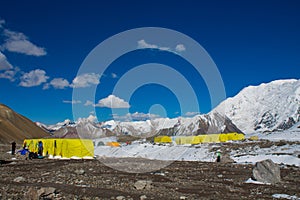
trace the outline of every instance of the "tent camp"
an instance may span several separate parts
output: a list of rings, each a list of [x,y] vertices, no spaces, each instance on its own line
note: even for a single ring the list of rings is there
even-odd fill
[[[176,144],[198,144],[202,142],[201,137],[197,136],[178,136],[180,137],[176,137],[175,140]]]
[[[116,147],[120,147],[120,143],[118,142],[108,142],[107,141],[106,146]]]
[[[41,141],[43,145],[43,155],[46,156],[57,158],[92,158],[94,155],[94,146],[92,140],[86,139],[63,139],[59,138],[59,139],[52,138],[50,139],[25,139],[24,142],[24,147],[27,146],[29,151],[32,152],[37,152],[38,150],[38,145],[39,141]]]
[[[220,134],[209,134],[193,136],[177,136],[173,137],[173,139],[176,143],[177,144],[181,145],[188,144],[194,145],[202,143],[214,143],[231,141],[235,141],[244,140],[245,138],[244,134],[240,133],[222,133]],[[168,136],[159,136],[154,138],[154,142],[157,143],[163,143],[170,142],[173,140]]]
[[[154,143],[171,143],[172,141],[171,137],[167,136],[159,136],[154,138]]]

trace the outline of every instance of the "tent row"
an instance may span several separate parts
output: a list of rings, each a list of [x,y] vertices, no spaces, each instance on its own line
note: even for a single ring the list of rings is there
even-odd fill
[[[157,143],[170,143],[174,142],[179,145],[182,144],[191,144],[210,143],[214,143],[231,141],[235,141],[244,140],[245,138],[244,134],[238,133],[222,133],[220,134],[211,134],[192,136],[178,136],[174,137],[166,136],[159,136],[154,138],[154,142]]]
[[[93,157],[94,155],[94,148],[93,141],[88,139],[55,139],[50,138],[52,139],[25,139],[24,142],[24,147],[27,147],[30,152],[38,152],[39,144],[39,142],[42,142],[43,150],[42,149],[43,156],[55,157],[68,158],[76,157],[79,158],[84,158]]]

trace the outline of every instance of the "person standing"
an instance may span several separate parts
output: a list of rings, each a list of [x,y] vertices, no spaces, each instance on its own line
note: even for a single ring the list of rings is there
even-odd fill
[[[39,156],[43,156],[43,145],[42,141],[39,141],[38,144],[38,154]]]
[[[220,162],[221,162],[221,151],[219,150],[218,149],[216,153],[217,155],[217,160],[215,161]]]
[[[12,144],[11,154],[14,155],[15,155],[16,146],[16,142],[14,141],[10,144]]]

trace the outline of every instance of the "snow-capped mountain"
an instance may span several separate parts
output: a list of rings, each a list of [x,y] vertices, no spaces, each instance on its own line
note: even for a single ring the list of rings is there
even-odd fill
[[[95,123],[92,119],[96,119],[91,116],[85,119],[83,118],[74,123],[68,124],[63,123],[59,123],[54,126],[48,126],[47,129],[50,130],[50,127],[55,127],[56,131],[54,132],[54,136],[59,137],[85,137],[92,138],[116,135],[129,135],[141,137],[150,137],[156,135],[194,135],[210,133],[220,133],[237,132],[241,132],[227,117],[223,116],[216,112],[212,112],[205,115],[198,115],[192,118],[175,118],[171,119],[167,118],[160,118],[152,120],[128,122],[124,122],[116,121],[112,120],[100,123]],[[61,125],[61,128],[58,126]]]
[[[289,129],[291,127],[296,123],[300,121],[300,80],[291,79],[287,80],[278,80],[268,83],[264,83],[258,86],[250,86],[245,88],[234,97],[229,98],[220,104],[215,110],[220,113],[224,113],[239,128],[246,133],[270,131],[283,130]]]
[[[72,122],[67,120],[52,126],[44,126],[48,130],[53,130],[62,137],[72,137],[78,134],[91,137],[96,137],[116,135],[130,135],[142,137],[148,137],[159,134],[164,135],[193,135],[209,133],[215,133],[238,132],[248,133],[270,131],[286,130],[290,128],[295,124],[300,121],[300,80],[291,79],[287,80],[278,80],[268,83],[264,83],[258,86],[250,86],[245,88],[234,97],[225,100],[211,112],[204,115],[200,115],[190,118],[183,118],[183,117],[171,119],[167,118],[161,118],[143,121],[121,122],[112,120],[95,124],[95,115],[80,119],[76,122]]]
[[[46,125],[40,122],[35,122],[37,126],[38,126],[44,130],[51,133],[56,131],[64,127],[75,127],[76,125],[76,123],[68,119],[67,119],[62,122],[58,122],[57,124],[51,125]]]
[[[117,122],[112,120],[103,123],[102,128],[108,129],[117,134],[126,134],[136,136],[143,136],[147,137],[159,134],[164,135],[194,135],[210,133],[220,133],[237,132],[241,132],[227,117],[223,116],[216,112],[212,112],[205,115],[198,115],[192,118],[175,118],[171,119],[167,118],[160,118],[152,120],[141,121],[131,122]]]

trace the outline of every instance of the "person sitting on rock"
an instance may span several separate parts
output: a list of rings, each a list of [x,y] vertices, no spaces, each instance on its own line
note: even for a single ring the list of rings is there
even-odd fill
[[[29,156],[30,152],[27,147],[26,147],[22,149],[18,151],[17,151],[16,155],[20,154],[21,155],[20,159],[22,156],[25,156],[27,161],[27,156],[28,154]]]

